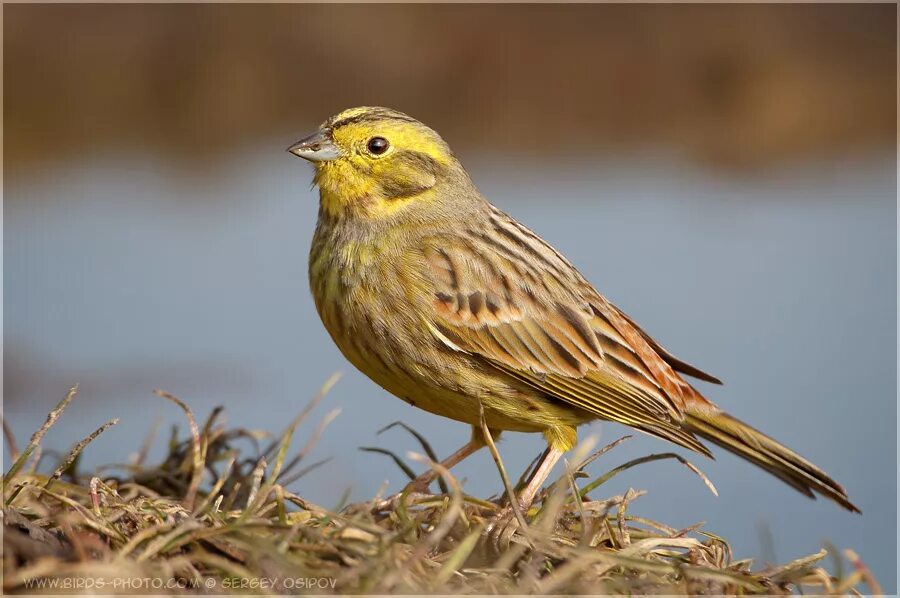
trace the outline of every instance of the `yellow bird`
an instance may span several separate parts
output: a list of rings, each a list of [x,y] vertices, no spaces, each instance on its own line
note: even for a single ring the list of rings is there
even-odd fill
[[[570,262],[536,234],[485,200],[443,139],[433,130],[402,112],[377,107],[349,108],[324,122],[316,133],[291,146],[288,151],[313,163],[321,202],[309,259],[309,279],[317,310],[332,339],[352,364],[386,390],[420,409],[473,425],[472,439],[442,463],[449,469],[485,445],[480,429],[480,404],[492,436],[506,430],[543,433],[549,448],[518,499],[523,508],[529,506],[562,453],[574,447],[578,425],[597,419],[618,422],[711,457],[700,436],[765,469],[810,498],[820,494],[855,512],[844,489],[814,464],[759,431],[730,416],[702,396],[682,375],[720,384],[716,378],[676,358],[592,287]],[[424,491],[435,477],[429,472],[412,483]]]

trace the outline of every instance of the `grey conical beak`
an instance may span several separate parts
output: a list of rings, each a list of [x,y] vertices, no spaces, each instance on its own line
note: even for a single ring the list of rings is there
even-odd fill
[[[301,158],[314,162],[330,161],[339,158],[342,154],[340,150],[325,132],[320,131],[297,142],[288,148],[287,151]]]

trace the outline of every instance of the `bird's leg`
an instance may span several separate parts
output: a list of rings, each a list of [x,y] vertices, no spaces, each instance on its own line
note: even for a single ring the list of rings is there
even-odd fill
[[[544,483],[549,476],[553,468],[565,452],[551,447],[525,487],[519,494],[517,498],[520,508],[523,513],[527,512]]]
[[[379,511],[395,509],[399,503],[401,496],[405,494],[409,498],[418,495],[429,495],[429,485],[440,476],[434,469],[430,469],[408,483],[402,491],[384,499],[377,503],[374,508]],[[480,428],[473,425],[471,438],[466,444],[442,461],[440,465],[445,469],[449,469],[458,464],[477,451],[487,445]],[[490,429],[491,436],[494,440],[499,437],[501,431]]]
[[[550,446],[544,454],[540,463],[533,473],[526,486],[515,498],[519,511],[524,517],[553,468],[565,452]],[[508,546],[511,538],[519,528],[519,523],[512,505],[507,505],[491,518],[484,531],[494,549],[501,553]]]
[[[449,469],[462,461],[466,458],[485,446],[483,443],[478,443],[472,439],[459,449],[439,463],[443,468]],[[430,469],[408,483],[404,490],[410,492],[427,493],[429,486],[440,476],[434,469]]]
[[[523,472],[517,481],[514,487],[516,494],[520,493],[527,483],[532,477],[536,469],[544,460],[551,449],[548,444],[548,447],[534,458]]]
[[[464,460],[482,448],[486,446],[486,442],[479,428],[473,427],[471,439],[459,449],[439,463],[444,469],[450,469]],[[410,492],[427,493],[429,485],[438,478],[439,474],[433,469],[430,469],[408,483],[404,490]],[[499,435],[500,431],[491,430],[492,438],[496,439]]]

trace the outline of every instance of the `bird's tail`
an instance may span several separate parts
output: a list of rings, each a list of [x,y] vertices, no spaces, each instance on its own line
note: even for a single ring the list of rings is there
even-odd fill
[[[861,512],[849,499],[844,488],[820,469],[793,451],[752,427],[723,412],[707,405],[693,409],[686,410],[684,423],[688,429],[700,436],[759,466],[807,496],[814,498],[816,492],[832,500],[851,512]]]

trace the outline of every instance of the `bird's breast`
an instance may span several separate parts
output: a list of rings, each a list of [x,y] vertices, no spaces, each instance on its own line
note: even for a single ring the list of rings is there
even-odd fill
[[[319,315],[332,338],[347,358],[358,368],[373,377],[389,363],[402,361],[421,350],[414,318],[416,310],[413,304],[424,293],[415,277],[406,276],[415,269],[413,250],[399,247],[396,240],[387,235],[376,237],[320,219],[311,249],[309,275],[311,288]]]
[[[319,222],[310,255],[310,285],[321,320],[340,351],[355,367],[389,392],[418,407],[439,415],[477,425],[479,421],[478,399],[482,399],[489,425],[498,429],[537,431],[566,414],[552,413],[553,406],[536,398],[529,392],[464,352],[454,350],[438,340],[425,323],[425,314],[431,313],[435,288],[424,254],[413,244],[389,237],[378,241],[367,240],[365,236],[331,228]]]

